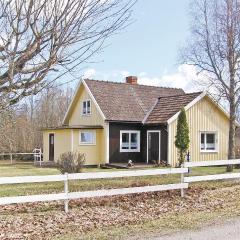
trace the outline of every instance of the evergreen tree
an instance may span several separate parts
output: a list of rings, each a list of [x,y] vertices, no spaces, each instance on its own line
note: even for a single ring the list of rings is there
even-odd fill
[[[184,159],[186,155],[186,151],[188,150],[190,141],[189,136],[189,129],[187,121],[185,109],[183,107],[178,117],[177,124],[177,133],[175,137],[175,145],[178,149],[179,155],[179,165],[181,165],[184,161]]]

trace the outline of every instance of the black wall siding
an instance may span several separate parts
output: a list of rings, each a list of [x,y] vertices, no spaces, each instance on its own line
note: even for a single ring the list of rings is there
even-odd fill
[[[167,142],[168,134],[167,136],[166,126],[161,125],[155,126],[146,126],[140,123],[132,123],[114,122],[110,122],[109,125],[109,162],[112,163],[127,163],[129,159],[136,163],[142,163],[146,162],[147,158],[147,130],[161,130],[161,160],[167,160]],[[136,130],[140,131],[140,152],[120,152],[120,131],[122,130]]]
[[[140,134],[140,141],[142,138],[142,124],[130,123],[116,123],[110,122],[109,125],[109,162],[112,163],[127,163],[130,159],[134,162],[142,162],[142,157],[141,155],[142,147],[140,143],[140,152],[120,152],[120,130],[137,130],[141,131]]]

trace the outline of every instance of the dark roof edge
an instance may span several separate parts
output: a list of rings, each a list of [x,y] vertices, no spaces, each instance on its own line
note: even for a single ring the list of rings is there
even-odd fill
[[[40,130],[56,130],[71,129],[103,129],[103,126],[101,125],[78,125],[74,126],[65,126],[51,127],[43,128]]]

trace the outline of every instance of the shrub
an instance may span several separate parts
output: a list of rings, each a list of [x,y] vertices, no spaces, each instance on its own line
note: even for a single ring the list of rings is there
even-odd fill
[[[67,173],[79,173],[82,171],[84,163],[85,163],[85,154],[80,153],[76,152],[66,152],[60,155],[60,159],[58,161],[58,168],[62,174]]]
[[[178,149],[179,157],[178,155],[179,165],[180,167],[183,163],[185,159],[187,150],[188,150],[190,141],[189,136],[189,129],[187,120],[186,113],[184,108],[182,108],[180,113],[178,117],[177,124],[177,133],[175,137],[175,145]]]

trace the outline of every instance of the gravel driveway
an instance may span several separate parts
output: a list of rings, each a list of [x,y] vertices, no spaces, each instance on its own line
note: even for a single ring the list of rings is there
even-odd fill
[[[239,240],[240,238],[240,218],[236,218],[238,219],[230,220],[226,221],[225,223],[213,225],[206,227],[198,231],[189,231],[179,232],[172,235],[158,236],[153,236],[147,239],[152,240]]]

